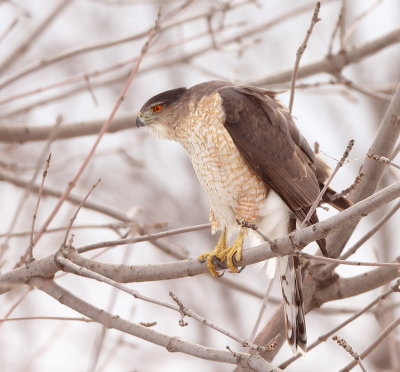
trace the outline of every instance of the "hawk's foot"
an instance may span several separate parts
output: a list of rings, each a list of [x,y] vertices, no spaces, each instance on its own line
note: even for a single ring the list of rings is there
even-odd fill
[[[218,262],[220,253],[225,251],[227,249],[226,242],[226,229],[224,229],[222,233],[214,250],[206,252],[200,255],[197,259],[201,262],[207,261],[207,267],[210,273],[213,277],[218,277],[222,276],[218,273],[216,269],[215,262]]]
[[[198,257],[198,261],[207,261],[207,266],[209,271],[212,276],[216,277],[220,276],[216,269],[215,262],[219,263],[218,262],[226,260],[226,264],[229,269],[234,273],[238,273],[239,271],[237,267],[234,264],[233,260],[240,261],[242,257],[242,252],[245,233],[244,231],[240,231],[234,243],[229,247],[226,246],[226,231],[225,228],[216,246],[213,251],[206,252]]]

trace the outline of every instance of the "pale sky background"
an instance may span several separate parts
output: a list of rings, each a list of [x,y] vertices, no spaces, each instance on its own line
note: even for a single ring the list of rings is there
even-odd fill
[[[73,192],[84,196],[98,177],[102,180],[90,199],[136,215],[142,223],[168,222],[161,230],[208,222],[207,200],[199,185],[186,155],[180,145],[150,137],[144,129],[132,129],[104,136],[93,160]],[[293,67],[296,51],[303,39],[313,13],[309,10],[243,40],[248,46],[238,55],[241,46],[236,43],[221,46],[186,63],[178,63],[137,75],[117,115],[134,115],[148,98],[162,91],[218,78],[244,83],[253,81]],[[298,126],[311,145],[317,141],[322,151],[335,159],[340,158],[349,140],[354,138],[355,146],[350,156],[351,162],[341,169],[333,183],[334,189],[341,190],[352,183],[373,139],[387,103],[338,85],[296,91],[293,113]],[[40,60],[74,48],[138,33],[153,25],[158,6],[150,1],[124,1],[74,0],[33,44],[0,78],[0,82],[15,72]],[[39,320],[4,323],[0,328],[0,367],[2,371],[41,372],[46,371],[73,372],[88,371],[101,327],[94,323]],[[243,338],[249,337],[262,300],[229,289],[205,275],[156,283],[135,283],[129,285],[149,296],[170,301],[168,292],[172,290],[186,305],[215,323]],[[240,345],[190,319],[188,328],[178,327],[179,314],[119,293],[110,309],[114,291],[106,285],[69,274],[56,281],[86,301],[134,322],[157,321],[156,330],[207,346],[224,349],[227,344],[234,350],[241,350]],[[107,118],[124,83],[120,82],[93,90],[96,101],[87,89],[64,99],[39,106],[25,113],[3,117],[21,107],[72,88],[61,88],[0,105],[0,124],[52,125],[60,113],[65,124]],[[112,350],[120,335],[117,331],[109,330],[95,371],[147,372],[160,371],[233,371],[233,366],[210,362],[178,353],[172,354],[160,347],[127,335],[123,337],[125,343]],[[0,99],[66,79],[77,74],[97,70],[137,55],[143,43],[142,39],[66,60],[25,77],[0,91]],[[0,62],[31,32],[57,2],[40,0],[0,2],[0,36],[16,18],[19,24],[0,42]],[[345,77],[365,87],[382,88],[396,85],[400,77],[400,47],[396,44],[356,64],[346,67],[343,72]],[[61,191],[75,173],[95,140],[94,135],[53,142],[51,166],[45,184]],[[225,25],[233,25],[216,38],[217,42],[225,37],[275,18],[307,1],[260,0],[257,5],[249,4],[227,13]],[[400,4],[398,0],[384,0],[358,25],[346,45],[350,49],[382,36],[400,25]],[[320,16],[300,65],[324,59],[340,7],[340,0],[322,4]],[[337,371],[350,361],[350,357],[331,340],[286,370],[291,371]],[[170,262],[174,260],[147,242],[132,246],[116,248],[98,258],[104,262],[135,264]],[[25,179],[30,178],[44,142],[21,144],[0,144],[1,162],[19,165],[17,175]],[[354,259],[371,261],[383,255],[387,261],[396,256],[399,220],[397,216],[357,254]],[[29,294],[11,316],[80,316],[37,290]],[[338,333],[358,351],[370,344],[380,329],[373,315],[366,315]],[[211,248],[216,238],[208,230],[171,237],[171,241],[187,250],[194,257]],[[22,191],[9,184],[0,182],[0,233],[6,232]],[[314,312],[306,316],[309,343],[344,319],[348,315],[333,316]],[[207,30],[205,19],[169,30],[156,41],[154,49]],[[210,44],[210,37],[204,37],[160,54],[145,56],[141,69]],[[226,272],[225,276],[264,293],[267,281],[263,270],[248,267],[238,276]],[[119,237],[109,229],[75,230],[75,247]],[[29,244],[29,238],[12,238],[3,260],[2,273],[10,270]],[[40,258],[56,252],[63,240],[64,233],[47,234],[35,249],[35,257]],[[108,217],[83,208],[75,224],[95,224],[116,222]],[[330,305],[358,310],[379,293],[375,291]],[[26,204],[15,231],[29,231],[36,200],[34,195]],[[348,0],[347,25],[376,1]],[[77,207],[65,203],[51,226],[62,226],[67,224]],[[384,213],[380,211],[362,221],[349,244],[356,241]],[[0,303],[2,317],[23,293],[23,289],[2,296]],[[198,0],[177,18],[204,10],[220,2]],[[54,198],[44,198],[40,207],[37,224],[42,223],[56,202]],[[368,269],[350,266],[338,268],[339,275],[353,276]],[[321,73],[298,83],[328,82],[332,77]],[[291,356],[286,343],[276,358],[277,364]],[[132,166],[120,152],[120,148],[141,163],[143,167]],[[169,9],[181,1],[158,1]],[[289,100],[288,90],[279,97],[286,105]],[[337,213],[319,211],[320,218]],[[280,297],[280,289],[276,284],[273,295]],[[336,161],[322,156],[333,168]],[[273,310],[272,304],[267,311],[267,317]],[[282,86],[274,86],[278,90],[287,89]],[[314,245],[306,249],[314,253]],[[337,41],[333,52],[339,51]],[[212,22],[218,24],[219,15]],[[131,64],[122,71],[129,71]]]

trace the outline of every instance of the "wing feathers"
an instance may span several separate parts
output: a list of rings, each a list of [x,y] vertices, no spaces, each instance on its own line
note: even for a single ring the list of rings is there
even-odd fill
[[[319,185],[315,175],[312,152],[308,145],[295,126],[289,114],[274,100],[270,97],[262,94],[256,89],[230,86],[232,87],[225,87],[220,91],[226,115],[225,127],[231,136],[238,149],[250,165],[259,175],[268,184],[279,194],[293,212],[302,209],[306,210],[315,200],[319,193]]]
[[[226,117],[224,125],[241,154],[255,171],[285,202],[300,221],[304,220],[310,207],[316,199],[320,191],[319,183],[316,177],[316,171],[314,163],[315,157],[310,147],[295,125],[289,112],[285,109],[274,99],[274,95],[266,91],[252,87],[225,86],[219,89],[223,104]],[[326,255],[325,240],[321,238],[318,242],[322,252]],[[311,224],[319,221],[315,212],[310,220]]]

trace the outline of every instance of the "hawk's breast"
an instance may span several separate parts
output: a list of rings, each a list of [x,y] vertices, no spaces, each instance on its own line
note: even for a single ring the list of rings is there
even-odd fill
[[[236,147],[224,126],[225,114],[223,109],[221,96],[216,92],[211,95],[205,96],[196,104],[191,102],[188,116],[184,125],[178,125],[175,132],[176,140],[181,143],[189,155],[198,178],[203,188],[207,192],[211,210],[211,218],[214,230],[226,226],[230,230],[237,230],[236,218],[243,219],[255,223],[260,208],[268,193],[268,189],[266,185],[249,166]]]

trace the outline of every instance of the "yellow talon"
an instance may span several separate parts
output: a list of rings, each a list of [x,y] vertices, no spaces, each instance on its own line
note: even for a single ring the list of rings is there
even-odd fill
[[[238,272],[238,268],[234,265],[233,259],[235,256],[235,261],[237,262],[241,260],[242,256],[242,252],[244,239],[244,235],[245,235],[243,231],[240,231],[235,241],[231,247],[229,248],[229,252],[227,253],[226,258],[227,265],[231,272],[236,273]]]
[[[240,231],[235,241],[231,247],[227,247],[226,242],[226,229],[224,229],[222,233],[214,250],[206,252],[198,257],[198,261],[206,261],[208,270],[213,277],[218,277],[220,276],[217,271],[214,262],[214,257],[221,261],[226,260],[227,267],[234,273],[239,272],[233,261],[235,256],[235,261],[240,261],[242,257],[242,251],[244,238],[245,234],[244,231]]]
[[[227,247],[226,246],[226,229],[224,229],[222,233],[214,250],[206,252],[202,254],[198,257],[198,260],[202,262],[206,261],[207,263],[207,267],[210,273],[213,277],[218,277],[220,276],[217,271],[214,264],[214,257],[217,258],[221,252],[225,251]]]

